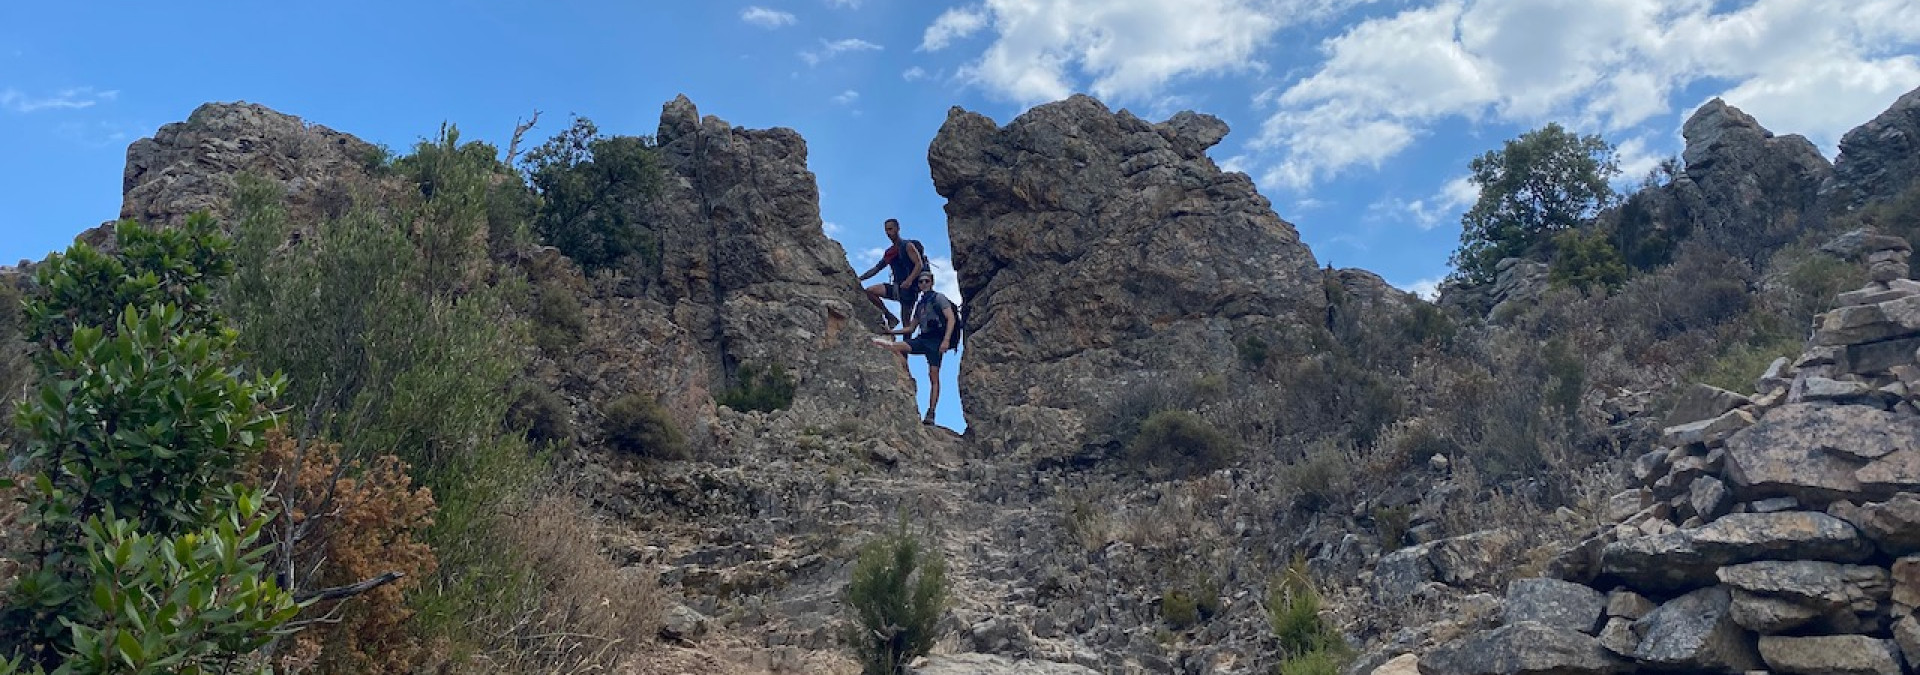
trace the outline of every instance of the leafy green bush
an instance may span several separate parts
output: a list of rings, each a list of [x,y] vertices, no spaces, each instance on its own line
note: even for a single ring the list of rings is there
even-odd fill
[[[648,139],[628,136],[603,136],[589,119],[576,117],[572,126],[526,154],[523,164],[530,181],[543,200],[532,228],[544,239],[589,272],[616,267],[633,256],[650,266],[659,259],[658,240],[639,218],[641,207],[660,192],[662,171]]]
[[[742,412],[770,412],[790,407],[795,393],[796,382],[783,364],[776,363],[763,371],[751,364],[740,365],[735,376],[736,384],[725,391],[716,399],[716,403]]]
[[[92,518],[84,526],[85,563],[93,583],[81,616],[62,618],[71,629],[72,649],[58,673],[230,673],[237,663],[267,645],[300,610],[291,593],[278,587],[266,567],[272,545],[261,541],[262,529],[274,516],[264,508],[264,496],[238,489],[227,500],[232,506],[225,518],[199,529],[169,537],[142,532],[132,520]]]
[[[1354,484],[1354,464],[1350,449],[1339,438],[1323,438],[1307,446],[1299,460],[1282,467],[1279,473],[1285,489],[1295,495],[1295,506],[1310,511],[1318,511],[1338,502]]]
[[[266,516],[256,495],[234,485],[243,461],[257,452],[276,419],[269,406],[284,382],[278,378],[242,378],[236,364],[235,335],[211,308],[207,284],[231,270],[224,239],[203,214],[177,230],[153,231],[127,221],[116,228],[122,246],[111,255],[79,243],[37,270],[38,290],[25,309],[42,348],[35,356],[42,388],[19,408],[17,419],[30,478],[22,487],[23,521],[34,529],[20,576],[0,614],[0,649],[74,672],[102,672],[109,664],[194,672],[206,658],[228,658],[259,646],[293,613],[291,599],[260,576],[266,548],[253,545]]]
[[[603,425],[609,444],[617,450],[655,459],[685,459],[688,455],[685,439],[668,414],[651,395],[631,393],[615,399],[602,412],[605,419]]]
[[[1582,289],[1611,288],[1623,283],[1631,273],[1620,253],[1602,232],[1587,232],[1580,229],[1569,229],[1552,238],[1555,250],[1549,269],[1549,283]]]
[[[1127,465],[1147,472],[1182,477],[1207,473],[1226,465],[1238,453],[1236,444],[1203,418],[1185,410],[1162,410],[1149,415],[1140,425],[1139,430],[1127,444],[1124,457]]]
[[[894,534],[881,536],[867,543],[861,550],[844,600],[852,616],[846,637],[866,675],[898,675],[913,658],[925,654],[938,638],[937,629],[947,597],[944,561],[931,551],[924,550],[919,536],[909,533],[903,521]]]

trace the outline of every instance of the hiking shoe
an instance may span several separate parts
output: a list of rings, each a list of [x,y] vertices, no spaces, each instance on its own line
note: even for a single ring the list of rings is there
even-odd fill
[[[889,348],[894,341],[890,338],[877,337],[873,337],[869,339],[873,345],[885,348]]]
[[[930,426],[935,424],[935,411],[929,410],[925,415],[921,423]]]

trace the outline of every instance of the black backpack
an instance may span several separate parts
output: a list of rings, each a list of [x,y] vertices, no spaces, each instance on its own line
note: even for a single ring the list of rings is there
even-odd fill
[[[939,295],[937,291],[931,291],[923,302],[932,303],[931,296],[937,295],[953,307],[956,324],[953,329],[952,342],[949,349],[957,349],[961,346],[968,322],[966,308],[953,303],[943,295]],[[934,312],[922,325],[922,333],[930,335],[944,333],[945,327],[942,323],[944,319],[941,313]]]

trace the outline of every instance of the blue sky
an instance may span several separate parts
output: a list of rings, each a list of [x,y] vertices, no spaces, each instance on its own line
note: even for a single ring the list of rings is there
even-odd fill
[[[678,2],[254,2],[126,3],[72,0],[0,5],[0,204],[0,262],[41,257],[118,212],[125,146],[208,101],[250,100],[399,150],[451,121],[467,136],[505,144],[516,120],[542,110],[541,138],[562,128],[569,113],[590,117],[610,133],[652,134],[663,102],[685,93],[706,113],[745,127],[789,126],[804,134],[821,188],[823,220],[861,271],[872,263],[886,217],[898,217],[941,263],[948,257],[941,200],[932,190],[924,151],[952,105],[1006,122],[1030,106],[1084,91],[1153,121],[1187,108],[1220,116],[1235,130],[1211,154],[1224,167],[1247,172],[1325,264],[1369,269],[1405,288],[1426,288],[1443,276],[1472,190],[1463,180],[1468,159],[1552,120],[1620,144],[1626,183],[1680,149],[1679,125],[1698,104],[1720,95],[1778,133],[1804,133],[1831,158],[1839,137],[1920,84],[1920,4],[1909,0],[1032,0],[773,0]]]

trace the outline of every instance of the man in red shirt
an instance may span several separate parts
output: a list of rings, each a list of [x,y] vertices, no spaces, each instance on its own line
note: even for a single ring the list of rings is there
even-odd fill
[[[859,277],[862,282],[875,275],[883,268],[890,268],[892,282],[868,286],[865,291],[871,303],[882,311],[887,327],[890,331],[902,323],[903,318],[897,318],[883,305],[883,299],[893,300],[899,303],[902,317],[909,319],[918,296],[916,281],[921,274],[930,270],[925,261],[924,247],[918,240],[903,240],[900,236],[900,225],[897,219],[888,218],[884,223],[884,230],[892,244],[886,251],[879,262]]]

